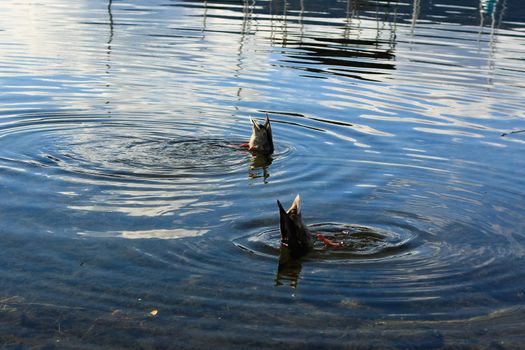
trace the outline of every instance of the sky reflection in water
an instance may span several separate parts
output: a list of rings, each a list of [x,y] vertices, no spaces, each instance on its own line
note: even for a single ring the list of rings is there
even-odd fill
[[[524,264],[524,133],[510,133],[525,129],[524,8],[518,0],[424,1],[136,1],[104,1],[25,3],[7,0],[0,4],[3,19],[0,25],[0,230],[2,237],[2,344],[28,346],[48,344],[99,348],[141,347],[210,348],[320,347],[341,348],[519,348],[523,342]],[[339,249],[316,245],[313,253],[299,261],[290,260],[279,248],[277,198],[288,204],[298,192],[303,199],[304,218],[314,232],[322,232],[344,242]],[[249,115],[261,118],[270,115],[276,148],[271,158],[254,157],[237,147],[250,136]]]

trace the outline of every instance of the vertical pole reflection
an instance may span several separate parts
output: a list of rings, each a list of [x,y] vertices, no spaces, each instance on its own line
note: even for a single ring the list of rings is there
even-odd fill
[[[411,34],[413,37],[420,11],[420,0],[413,0],[413,8],[411,26]]]
[[[108,6],[107,6],[109,25],[109,31],[110,31],[108,40],[107,45],[108,56],[111,52],[111,44],[113,39],[114,31],[114,24],[112,12],[112,0],[108,0]]]
[[[112,44],[114,33],[114,22],[112,12],[112,0],[108,0],[108,4],[107,9],[108,13],[109,31],[109,35],[107,43],[107,51],[106,49],[107,56],[106,71],[106,75],[108,75],[106,83],[106,87],[109,90],[110,85],[109,80],[109,76],[111,68],[111,60]],[[109,106],[110,102],[109,99],[104,103]],[[108,108],[108,114],[112,114],[110,108]],[[108,95],[109,97],[109,92]]]
[[[397,27],[397,18],[398,10],[397,3],[395,3],[394,10],[393,20],[391,26],[392,24],[392,29],[390,33],[390,37],[389,39],[390,45],[392,50],[395,50],[396,44],[397,35],[396,37]]]
[[[348,40],[350,36],[351,26],[351,22],[353,18],[354,14],[354,13],[353,9],[351,12],[351,1],[353,0],[347,0],[346,7],[346,17],[343,37]]]
[[[206,31],[207,19],[208,5],[208,1],[206,0],[204,3],[203,8],[204,6],[203,19],[202,32],[204,33]]]
[[[496,19],[497,8],[499,0],[480,0],[479,10],[480,14],[480,23],[478,40],[479,46],[479,51],[481,51],[481,38],[484,33],[485,17],[490,17],[490,30],[488,44],[489,53],[487,70],[492,73],[495,69],[495,61],[497,38],[497,31],[502,21],[507,8],[507,0],[503,0],[498,19]],[[488,86],[492,86],[492,74],[490,74],[487,82]]]
[[[283,9],[283,23],[282,30],[283,34],[282,41],[282,47],[286,47],[287,45],[288,25],[287,21],[288,7],[288,0],[284,0]]]
[[[255,0],[244,0],[243,9],[243,16],[240,33],[239,45],[237,57],[238,57],[234,77],[238,78],[244,68],[244,61],[245,59],[244,54],[244,50],[246,38],[249,34],[251,29],[251,19],[253,15],[253,10],[255,6]],[[240,102],[242,99],[241,92],[242,94],[242,87],[239,85],[237,93],[237,98]]]
[[[300,40],[299,47],[302,47],[303,42],[304,38],[304,13],[305,9],[304,4],[304,0],[300,0],[300,14],[299,18],[300,24]]]
[[[273,0],[270,0],[269,5],[270,24],[270,43],[272,46],[273,48],[274,40],[274,23],[273,4]]]
[[[270,41],[272,46],[276,43],[280,43],[280,47],[286,47],[287,43],[288,25],[287,21],[288,9],[288,0],[283,0],[283,9],[281,14],[280,9],[280,0],[269,0],[270,26]],[[301,6],[304,8],[303,2],[301,2]],[[279,33],[282,36],[278,37]]]

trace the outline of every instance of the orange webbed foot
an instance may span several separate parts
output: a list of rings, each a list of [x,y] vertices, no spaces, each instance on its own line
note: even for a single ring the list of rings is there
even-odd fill
[[[317,240],[321,241],[326,247],[340,247],[342,244],[331,240],[326,238],[323,234],[318,233],[316,236]]]

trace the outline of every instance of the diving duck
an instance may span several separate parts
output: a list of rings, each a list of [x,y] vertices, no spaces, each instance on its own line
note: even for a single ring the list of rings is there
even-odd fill
[[[301,199],[299,193],[295,198],[292,204],[288,210],[285,210],[279,200],[276,201],[279,208],[280,220],[281,245],[287,248],[292,258],[296,259],[305,255],[313,249],[314,239],[321,242],[328,247],[339,247],[340,244],[328,239],[323,235],[319,233],[313,236],[308,229],[303,220],[301,210]]]
[[[302,218],[301,209],[301,199],[298,194],[290,207],[286,212],[279,200],[276,201],[279,208],[280,218],[280,222],[281,244],[289,249],[290,255],[294,258],[298,258],[307,254],[313,247],[313,243],[312,236],[305,224]]]
[[[256,119],[250,118],[252,125],[252,134],[248,143],[240,146],[248,148],[252,152],[269,155],[273,153],[274,149],[271,126],[269,118],[267,114],[264,124],[260,124]]]

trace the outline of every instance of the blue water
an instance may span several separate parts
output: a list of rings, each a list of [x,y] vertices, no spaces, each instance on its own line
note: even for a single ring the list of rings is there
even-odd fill
[[[359,1],[355,0],[241,1],[69,1],[21,2],[5,0],[0,4],[0,297],[0,343],[3,348],[100,348],[247,349],[251,348],[432,349],[520,349],[525,339],[525,156],[525,6],[518,0]],[[277,199],[289,206],[297,193],[302,197],[303,216],[310,229],[344,243],[339,247],[325,247],[318,242],[304,259],[290,261],[280,254]],[[276,150],[271,158],[256,157],[238,147],[250,137],[250,116],[263,119],[267,113],[271,120]]]

